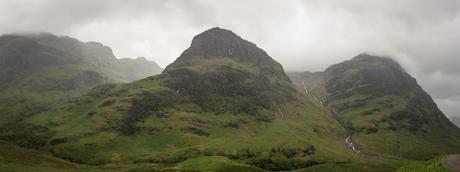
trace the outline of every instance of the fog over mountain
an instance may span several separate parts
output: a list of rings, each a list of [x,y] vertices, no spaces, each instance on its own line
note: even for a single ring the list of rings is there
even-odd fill
[[[208,28],[216,26],[227,28],[252,41],[265,50],[287,70],[296,71],[321,71],[331,64],[338,63],[363,52],[392,57],[408,70],[433,97],[442,110],[449,116],[460,116],[460,53],[457,48],[460,43],[460,0],[382,0],[378,1],[356,0],[297,0],[287,1],[265,0],[246,1],[240,0],[226,0],[222,1],[202,0],[193,1],[183,0],[172,1],[162,0],[155,1],[141,0],[128,3],[121,0],[105,0],[93,1],[89,0],[73,1],[49,0],[19,0],[15,1],[0,1],[0,35],[15,32],[47,32],[74,37],[84,41],[97,41],[111,47],[118,58],[143,56],[158,63],[164,68],[180,55],[183,49],[188,47],[193,36]]]

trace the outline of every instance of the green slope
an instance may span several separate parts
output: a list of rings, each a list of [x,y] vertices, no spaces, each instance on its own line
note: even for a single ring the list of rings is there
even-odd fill
[[[109,164],[97,166],[92,166],[77,164],[54,157],[44,152],[26,149],[2,142],[0,145],[0,171],[8,171],[23,172],[34,171],[79,172],[89,171],[106,172],[124,171],[129,172],[152,171],[164,172],[197,171],[266,171],[261,169],[232,161],[224,157],[213,156],[194,158],[182,162],[174,166],[161,164],[155,164],[151,163],[147,164],[143,163],[131,164]]]
[[[460,152],[460,132],[442,113],[428,94],[418,85],[416,81],[391,59],[378,57],[362,54],[350,60],[332,66],[320,73],[290,73],[291,77],[295,82],[299,89],[303,89],[304,84],[311,91],[310,95],[322,100],[328,108],[352,136],[353,141],[362,152],[364,159],[372,157],[380,157],[388,155],[408,159],[427,160],[439,154]]]
[[[401,167],[396,171],[398,172],[434,172],[432,171],[441,172],[452,172],[452,170],[447,167],[447,166],[443,164],[441,155],[433,159],[423,162],[418,161],[414,161],[409,163],[408,164]]]
[[[25,147],[38,150],[36,158],[31,156],[30,162],[43,161],[35,166],[31,163],[23,168],[14,158],[34,151],[3,144],[0,150],[3,159],[8,159],[3,167],[26,171],[30,168],[82,170],[105,171],[177,171],[186,170],[209,171],[262,171],[266,170],[325,171],[392,171],[413,160],[426,160],[443,153],[454,153],[460,150],[460,137],[458,129],[450,123],[414,79],[392,60],[368,55],[361,55],[351,60],[332,66],[322,73],[291,73],[289,79],[282,66],[261,49],[230,31],[218,28],[213,28],[194,37],[191,44],[176,61],[167,67],[161,74],[125,84],[103,84],[117,75],[112,72],[78,74],[92,70],[91,66],[74,64],[46,63],[43,68],[35,68],[40,72],[19,73],[25,79],[7,78],[9,83],[4,85],[0,107],[8,121],[3,123],[0,129],[0,139]],[[345,140],[349,135],[359,152],[352,150]],[[91,85],[86,74],[99,81]],[[54,47],[58,53],[70,47]],[[19,156],[13,152],[27,152]],[[104,61],[100,59],[93,64],[99,64]],[[28,65],[27,60],[18,65]],[[50,155],[61,159],[49,159]],[[99,51],[88,51],[90,55]]]
[[[0,171],[79,171],[77,170],[83,166],[75,164],[61,160],[41,152],[30,150],[25,149],[12,145],[5,143],[0,143]]]
[[[350,164],[358,161],[354,153],[346,148],[343,140],[346,136],[346,130],[336,121],[328,110],[296,91],[280,65],[255,45],[240,38],[230,31],[214,28],[195,37],[190,48],[160,75],[127,84],[108,84],[95,87],[86,94],[78,98],[61,101],[44,111],[9,126],[8,139],[20,145],[35,145],[35,140],[41,140],[40,145],[34,148],[48,152],[60,158],[74,162],[92,165],[115,164],[139,164],[152,163],[169,164],[175,168],[206,169],[239,167],[252,169],[285,170],[305,168],[325,163],[334,164]]]
[[[80,95],[92,87],[99,84],[111,82],[123,82],[135,80],[147,77],[159,72],[159,66],[142,58],[134,60],[125,59],[117,60],[114,56],[110,48],[99,43],[93,42],[84,43],[69,37],[60,37],[45,33],[37,34],[12,34],[0,36],[0,116],[2,119],[0,126],[8,124],[39,113],[48,109],[56,102]]]

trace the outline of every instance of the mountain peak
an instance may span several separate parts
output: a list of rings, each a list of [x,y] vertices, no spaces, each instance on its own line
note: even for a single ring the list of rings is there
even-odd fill
[[[195,36],[194,37],[191,44],[173,63],[166,67],[163,73],[167,73],[176,69],[183,68],[188,68],[197,64],[203,64],[203,61],[215,61],[218,59],[226,61],[230,60],[236,63],[244,64],[249,68],[260,70],[266,75],[268,75],[280,78],[287,81],[288,79],[281,65],[267,54],[266,52],[258,47],[254,44],[242,38],[231,31],[217,27],[214,27],[203,32]]]
[[[367,54],[360,54],[352,59],[332,66],[326,69],[325,73],[327,90],[331,93],[343,93],[353,88],[365,90],[372,90],[374,94],[382,94],[386,93],[390,94],[399,94],[415,89],[420,89],[415,79],[408,74],[396,61],[390,58],[375,56]]]
[[[248,41],[243,39],[232,31],[216,27],[214,27],[199,34],[194,37],[191,44],[189,48],[184,51],[176,61],[175,63],[180,63],[193,61],[204,57],[208,58],[213,57],[220,57],[231,58],[238,61],[243,62],[254,64],[260,63],[262,61],[272,60],[265,51],[261,49],[254,44]]]
[[[281,65],[273,59],[263,50],[259,48],[254,44],[248,41],[243,39],[231,31],[219,28],[212,28],[201,33],[194,37],[190,47],[183,52],[179,58],[165,69],[160,77],[164,84],[182,94],[189,94],[193,96],[203,109],[205,109],[216,112],[229,111],[235,112],[241,109],[241,105],[231,101],[230,97],[237,97],[245,99],[249,102],[255,102],[255,97],[268,96],[264,98],[270,103],[264,105],[264,107],[269,107],[273,101],[291,100],[294,94],[295,90]],[[209,108],[208,104],[212,104],[216,107]],[[222,108],[217,110],[214,108]]]
[[[210,37],[227,36],[227,38],[234,37],[241,38],[230,30],[225,29],[218,27],[214,27],[212,28],[207,30],[195,36],[194,39],[201,38]]]

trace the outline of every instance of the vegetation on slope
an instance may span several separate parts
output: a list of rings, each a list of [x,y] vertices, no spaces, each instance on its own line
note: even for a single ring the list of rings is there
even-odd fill
[[[379,156],[388,155],[410,159],[427,160],[440,153],[454,153],[460,151],[460,138],[459,131],[442,113],[428,94],[417,84],[416,80],[408,74],[394,61],[390,59],[362,54],[352,59],[329,67],[325,72],[317,73],[295,73],[290,75],[300,89],[305,84],[312,95],[323,101],[332,112],[336,118],[348,131],[352,136],[355,143],[363,154],[375,155]]]
[[[438,156],[433,159],[423,162],[417,161],[411,162],[399,168],[396,172],[452,172],[452,170],[447,167],[442,161],[442,157],[440,156]]]
[[[47,110],[57,102],[73,97],[79,96],[94,86],[102,83],[130,81],[140,79],[160,72],[157,68],[157,64],[152,64],[141,58],[134,60],[118,60],[114,57],[110,48],[99,43],[93,42],[84,43],[69,37],[60,37],[44,33],[38,34],[13,34],[0,36],[0,116],[2,120],[0,124],[1,129],[5,125],[12,124]]]
[[[144,171],[148,170],[169,171],[191,170],[208,171],[262,171],[266,170],[329,171],[392,171],[409,159],[427,159],[438,153],[458,152],[460,140],[459,132],[442,114],[431,99],[401,67],[392,60],[366,55],[361,55],[349,61],[329,67],[325,72],[313,73],[291,74],[297,89],[284,72],[283,67],[255,45],[241,38],[232,32],[218,28],[213,28],[195,37],[190,47],[161,74],[126,84],[83,84],[84,89],[75,89],[76,83],[91,83],[95,80],[110,78],[112,72],[96,75],[82,65],[63,66],[70,72],[57,73],[47,66],[50,71],[22,75],[27,78],[8,82],[12,86],[21,84],[25,87],[9,87],[0,93],[7,95],[0,106],[8,117],[0,129],[0,139],[28,148],[32,148],[71,162],[69,169],[82,170],[92,169],[101,171],[120,170]],[[345,139],[350,136],[361,152],[357,152],[347,148]],[[88,54],[93,55],[108,49],[91,49],[98,44],[90,43]],[[53,164],[49,169],[61,169],[61,164]],[[53,47],[57,50],[68,50],[69,47]],[[59,78],[54,82],[49,82],[49,76]],[[18,156],[10,153],[6,158]],[[43,101],[43,96],[53,96]],[[7,150],[2,150],[2,154],[8,154]],[[19,165],[10,163],[8,167]],[[50,83],[58,83],[50,87]],[[56,40],[51,38],[48,43]]]
[[[200,54],[195,45],[204,43],[194,40],[191,46],[176,62],[168,67],[163,74],[127,84],[106,84],[95,87],[83,96],[56,103],[45,111],[7,126],[2,138],[22,146],[37,145],[33,147],[48,152],[53,155],[73,162],[94,165],[117,163],[132,163],[136,164],[153,163],[175,164],[179,166],[189,167],[191,163],[201,162],[205,160],[216,160],[216,163],[229,162],[271,170],[287,170],[304,168],[325,163],[352,163],[356,158],[346,150],[342,140],[346,137],[346,132],[328,111],[314,103],[296,91],[280,65],[254,45],[238,37],[229,31],[215,28],[196,37],[197,40],[217,39],[216,43],[217,55],[212,50],[203,56],[185,56],[191,52]],[[239,56],[224,56],[228,49]],[[222,45],[236,45],[236,47],[226,47]],[[41,139],[39,145],[33,142]],[[221,41],[220,33],[225,36]]]

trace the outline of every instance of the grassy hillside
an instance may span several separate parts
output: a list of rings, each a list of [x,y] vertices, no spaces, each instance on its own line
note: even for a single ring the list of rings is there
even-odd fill
[[[0,36],[0,117],[3,119],[0,122],[0,127],[7,124],[16,122],[47,110],[51,108],[55,102],[62,101],[71,97],[77,97],[84,93],[94,86],[102,83],[119,82],[125,82],[140,79],[160,72],[157,65],[142,58],[129,60],[129,59],[118,60],[114,57],[110,48],[99,43],[93,42],[84,43],[69,37],[59,37],[54,35],[43,33],[38,34],[13,34]]]
[[[443,164],[441,155],[437,157],[428,161],[423,162],[417,161],[411,162],[408,164],[403,166],[396,171],[398,172],[434,172],[432,171],[441,172],[453,172],[453,171]]]
[[[205,32],[195,38],[191,45],[178,60],[167,68],[163,74],[127,84],[108,84],[97,86],[78,98],[72,98],[57,102],[45,110],[4,127],[2,138],[21,146],[35,148],[72,162],[90,165],[123,164],[167,164],[175,168],[206,169],[240,166],[239,168],[278,170],[300,169],[327,163],[332,164],[355,164],[359,159],[345,145],[343,141],[346,136],[346,131],[333,117],[329,111],[309,98],[296,91],[280,65],[256,46],[240,38],[229,31],[216,28]],[[209,46],[217,46],[214,52]],[[201,50],[207,52],[202,55]],[[225,47],[229,45],[237,47]]]
[[[88,164],[101,164],[117,162],[138,163],[177,163],[194,157],[209,156],[217,156],[226,157],[232,160],[257,166],[268,169],[290,169],[310,166],[332,161],[338,162],[354,160],[343,144],[345,136],[345,130],[332,118],[331,114],[314,104],[307,101],[303,103],[279,106],[277,110],[267,111],[263,116],[244,114],[234,114],[228,113],[218,114],[201,110],[200,106],[191,101],[189,96],[178,94],[173,90],[160,85],[155,79],[146,79],[126,85],[106,85],[95,88],[87,95],[73,102],[66,102],[54,109],[25,120],[24,125],[46,127],[52,135],[47,144],[40,148],[50,152],[59,157],[73,161]],[[40,133],[31,133],[38,135],[33,137],[40,137]]]
[[[19,73],[23,78],[8,79],[0,101],[0,107],[6,120],[0,126],[0,139],[16,145],[0,144],[2,167],[27,171],[32,168],[59,171],[63,169],[74,171],[179,171],[183,170],[214,171],[392,171],[413,160],[425,160],[441,153],[453,153],[460,150],[460,132],[453,126],[436,106],[429,95],[395,62],[389,59],[365,55],[361,55],[353,59],[330,67],[325,72],[311,73],[290,73],[291,79],[285,73],[282,66],[261,49],[230,31],[218,28],[213,28],[194,37],[191,44],[174,63],[168,66],[162,74],[129,83],[107,84],[108,80],[113,80],[110,73],[90,72],[91,66],[72,64],[46,65],[40,68],[33,68],[39,72]],[[91,43],[86,53],[89,57],[107,49]],[[69,50],[67,46],[57,46],[56,50]],[[20,66],[31,64],[26,60],[16,64]],[[24,158],[24,166],[20,166],[19,158]],[[94,64],[104,63],[100,58]],[[52,39],[44,41],[49,43],[57,40]]]
[[[41,152],[30,150],[24,149],[10,144],[4,143],[0,143],[0,171],[79,171],[78,169],[82,168],[83,166],[61,160]]]
[[[170,165],[149,163],[127,164],[109,164],[97,166],[82,165],[56,158],[44,152],[26,149],[2,142],[0,145],[0,171],[6,171],[25,172],[29,171],[70,172],[82,172],[86,171],[109,172],[121,171],[130,172],[152,171],[165,172],[196,171],[255,171],[266,171],[261,169],[247,165],[234,162],[224,157],[211,156],[207,157],[193,158],[175,165]]]
[[[352,136],[353,140],[362,153],[381,156],[388,155],[410,159],[426,160],[443,153],[460,153],[460,132],[444,115],[437,107],[429,95],[416,83],[415,79],[405,72],[397,63],[390,59],[372,56],[363,54],[348,61],[331,66],[323,73],[292,73],[291,77],[301,91],[304,85],[310,90],[310,95],[316,97],[322,101]]]

